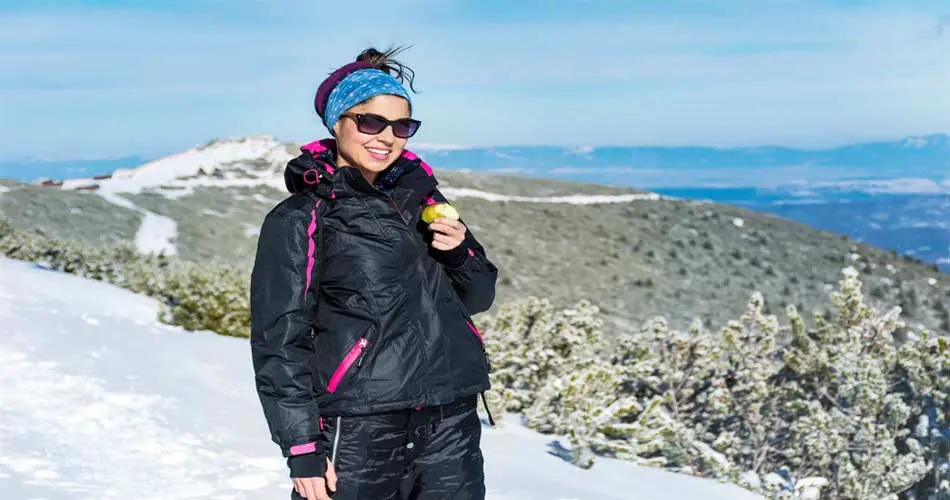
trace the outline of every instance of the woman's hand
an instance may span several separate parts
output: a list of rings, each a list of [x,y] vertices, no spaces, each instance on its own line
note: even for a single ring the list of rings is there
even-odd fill
[[[297,478],[293,478],[295,489],[300,496],[309,500],[331,500],[329,494],[336,491],[336,487],[337,479],[333,465],[328,458],[327,461],[327,468],[325,477]]]
[[[434,249],[445,251],[451,250],[460,246],[464,240],[467,228],[462,222],[444,218],[438,218],[429,225],[429,229],[434,233],[431,245]]]

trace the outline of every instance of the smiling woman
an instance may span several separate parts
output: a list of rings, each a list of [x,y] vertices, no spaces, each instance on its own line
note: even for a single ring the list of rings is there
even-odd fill
[[[262,226],[251,282],[251,341],[257,388],[272,437],[286,457],[294,484],[293,497],[314,500],[372,498],[448,499],[484,499],[485,490],[477,396],[489,388],[487,352],[471,315],[486,311],[493,302],[498,271],[465,224],[448,209],[440,212],[451,217],[423,218],[424,208],[448,201],[439,191],[431,168],[405,147],[422,123],[412,117],[412,100],[403,83],[414,78],[412,70],[391,59],[399,50],[383,52],[367,48],[355,60],[333,72],[318,88],[313,106],[333,137],[306,145],[285,169],[285,183],[291,195],[268,214]]]
[[[411,98],[400,82],[408,78],[413,91],[414,74],[411,69],[392,59],[402,49],[392,49],[384,53],[371,48],[362,52],[354,63],[349,64],[333,73],[320,87],[315,98],[315,108],[325,124],[337,140],[337,165],[357,167],[368,182],[374,183],[378,174],[388,167],[403,153],[408,138],[415,134],[422,122],[411,118]]]

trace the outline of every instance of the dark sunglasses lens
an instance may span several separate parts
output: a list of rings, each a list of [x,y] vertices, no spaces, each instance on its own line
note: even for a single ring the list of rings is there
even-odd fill
[[[404,138],[408,138],[414,135],[419,128],[420,122],[412,119],[400,119],[393,123],[393,132],[397,137]]]
[[[376,115],[362,115],[358,117],[357,124],[359,131],[366,134],[377,134],[383,131],[389,123],[383,118]]]

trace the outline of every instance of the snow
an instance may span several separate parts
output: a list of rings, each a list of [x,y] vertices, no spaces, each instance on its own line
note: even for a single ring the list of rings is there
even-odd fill
[[[439,190],[448,198],[460,198],[465,197],[478,198],[490,201],[506,201],[540,203],[562,203],[578,205],[616,203],[629,203],[635,201],[646,200],[655,201],[661,199],[661,195],[654,193],[637,193],[618,195],[576,195],[545,197],[519,196],[501,194],[466,188],[451,188],[447,187]]]
[[[283,192],[285,188],[283,177],[267,173],[251,179],[245,178],[220,179],[216,178],[201,178],[183,179],[169,182],[163,185],[174,189],[163,189],[159,188],[159,192],[165,197],[169,199],[176,199],[193,194],[196,188],[201,187],[228,188],[234,187],[255,188],[263,186],[268,186],[279,190]],[[272,199],[267,202],[273,202]]]
[[[142,213],[143,219],[135,236],[135,244],[138,251],[142,253],[164,253],[169,256],[177,254],[177,248],[175,242],[178,233],[177,222],[170,218],[156,214],[139,207],[129,200],[116,193],[102,192],[98,194],[111,203],[126,208]]]
[[[268,162],[285,163],[291,159],[284,144],[270,137],[248,137],[242,139],[220,141],[206,147],[196,148],[160,159],[135,168],[116,170],[110,179],[72,179],[63,181],[62,189],[74,189],[95,184],[99,188],[94,192],[114,204],[140,212],[144,215],[142,223],[136,234],[135,241],[137,249],[142,253],[165,252],[168,256],[177,253],[175,242],[178,230],[175,220],[144,210],[119,194],[139,194],[147,189],[168,185],[184,185],[188,188],[167,197],[171,198],[188,194],[195,186],[210,182],[204,178],[198,178],[191,181],[179,179],[197,175],[200,171],[210,172],[237,162],[263,159]],[[257,179],[226,179],[225,182],[257,186],[263,183]]]
[[[578,146],[567,149],[567,154],[583,155],[587,155],[594,152],[595,148],[592,146]]]
[[[905,147],[912,148],[922,148],[927,146],[929,141],[924,137],[913,136],[905,138],[904,143]]]
[[[142,253],[164,253],[169,256],[177,254],[177,249],[175,242],[178,233],[177,222],[173,219],[150,212],[142,210],[144,217],[142,222],[135,236],[135,244],[138,251]]]
[[[192,194],[197,187],[253,187],[268,186],[284,191],[282,171],[243,169],[243,176],[236,175],[233,169],[240,168],[242,162],[263,160],[271,164],[282,166],[291,159],[285,144],[268,137],[252,137],[237,140],[222,141],[204,148],[198,148],[157,160],[137,168],[117,171],[112,178],[103,180],[77,179],[64,181],[63,189],[74,189],[94,183],[100,185],[96,192],[115,204],[140,211],[146,212],[117,194],[122,193],[139,193],[150,188],[156,189],[169,200]],[[579,195],[547,197],[515,196],[465,188],[453,188],[447,187],[441,190],[446,196],[478,198],[493,201],[579,204],[628,203],[633,201],[662,199],[659,194],[645,193],[617,195]],[[435,151],[467,148],[462,146],[422,144],[414,147],[419,150]],[[197,175],[201,171],[208,173],[224,168],[217,176]],[[161,234],[162,241],[173,241],[172,234]],[[167,221],[164,226],[156,224],[155,228],[171,228]],[[579,148],[579,152],[589,152],[589,148]],[[494,152],[500,156],[504,153]]]
[[[87,179],[73,179],[64,181],[63,189],[74,189],[84,185],[99,184],[98,193],[126,193],[137,194],[149,188],[168,184],[179,178],[197,175],[202,170],[211,171],[233,162],[263,159],[270,161],[286,162],[292,159],[283,144],[271,137],[248,137],[243,139],[221,141],[208,147],[196,148],[160,159],[136,168],[117,170],[110,179],[99,180]]]
[[[892,178],[894,179],[828,181],[809,183],[810,187],[814,189],[826,189],[830,188],[849,191],[861,191],[866,193],[889,194],[933,194],[949,192],[950,186],[934,180],[925,178]]]
[[[13,381],[0,386],[0,488],[1,498],[112,499],[264,499],[289,497],[290,484],[283,459],[269,438],[254,387],[247,341],[205,332],[190,333],[156,322],[157,302],[102,283],[42,269],[24,262],[0,259],[0,380]],[[508,416],[505,428],[485,428],[483,443],[490,500],[572,499],[577,500],[664,500],[670,498],[722,500],[748,500],[761,498],[738,487],[608,459],[600,460],[590,471],[581,470],[547,452],[554,438],[535,433],[518,424],[515,416]]]

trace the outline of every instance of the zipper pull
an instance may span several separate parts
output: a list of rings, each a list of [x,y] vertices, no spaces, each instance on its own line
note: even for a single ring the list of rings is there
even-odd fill
[[[361,350],[361,352],[356,364],[357,364],[357,368],[361,367],[366,352],[362,350],[368,345],[368,341],[364,338],[359,341],[358,346]]]

